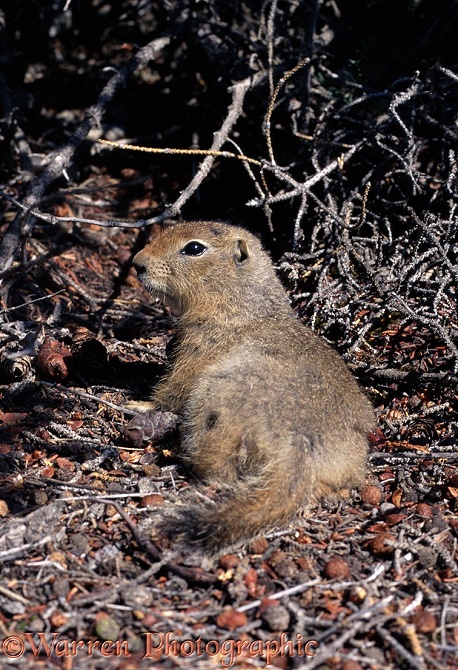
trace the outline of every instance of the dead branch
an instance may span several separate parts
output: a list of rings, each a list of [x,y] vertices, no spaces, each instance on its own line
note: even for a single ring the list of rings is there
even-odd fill
[[[22,203],[24,211],[28,212],[36,207],[48,186],[66,171],[77,148],[86,138],[90,130],[99,126],[103,115],[114,95],[136,69],[143,67],[170,43],[170,36],[154,39],[144,47],[139,50],[135,56],[112,77],[102,91],[97,102],[88,109],[84,119],[65,145],[53,151],[47,158],[47,165],[42,174],[31,184],[28,195],[24,198]],[[28,236],[32,231],[35,217],[29,214],[23,215],[19,212],[3,237],[0,247],[0,267],[3,271],[7,270],[13,261],[20,244],[21,238]]]
[[[230,132],[242,113],[244,97],[250,88],[260,83],[267,74],[263,72],[254,77],[248,78],[235,84],[231,87],[233,98],[226,117],[221,127],[214,135],[214,140],[210,150],[159,149],[129,145],[121,145],[105,140],[98,140],[102,143],[119,148],[152,153],[187,155],[205,155],[206,157],[202,162],[197,173],[175,202],[167,206],[166,211],[160,215],[146,220],[141,220],[134,223],[110,220],[106,221],[87,219],[76,217],[60,217],[40,212],[32,207],[32,200],[20,202],[0,190],[0,194],[28,214],[52,224],[71,222],[77,222],[83,224],[97,225],[102,227],[141,228],[161,222],[178,214],[183,206],[194,193],[202,182],[208,175],[216,157],[233,158],[261,166],[261,162],[243,155],[220,151],[220,147],[227,141]],[[14,258],[15,250],[9,258],[10,262],[5,265],[5,271]],[[15,227],[15,238],[18,242],[19,228]],[[37,202],[38,197],[34,197],[33,202]],[[2,250],[0,245],[0,263]],[[131,72],[127,70],[125,77]]]

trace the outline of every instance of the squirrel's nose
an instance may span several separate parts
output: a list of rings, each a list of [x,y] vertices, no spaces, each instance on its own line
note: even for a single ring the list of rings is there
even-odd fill
[[[146,266],[145,265],[139,257],[140,254],[138,254],[134,257],[133,261],[133,265],[135,268],[138,275],[144,274],[146,270]]]
[[[142,264],[138,263],[134,263],[134,266],[136,271],[139,276],[145,273],[146,271],[146,266]]]

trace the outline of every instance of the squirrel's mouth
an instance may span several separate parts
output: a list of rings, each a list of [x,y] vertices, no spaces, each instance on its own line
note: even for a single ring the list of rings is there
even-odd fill
[[[176,316],[180,316],[183,310],[180,302],[175,295],[173,295],[164,287],[157,283],[150,281],[147,276],[139,276],[142,283],[149,292],[153,298],[161,302],[162,304],[171,309],[172,313]]]
[[[159,294],[155,294],[154,298],[155,297],[167,307],[169,308],[174,316],[180,316],[183,311],[181,303],[176,298],[176,297],[164,292]]]

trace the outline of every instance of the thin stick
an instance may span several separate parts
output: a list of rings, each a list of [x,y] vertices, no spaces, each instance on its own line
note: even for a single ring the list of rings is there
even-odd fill
[[[117,411],[130,415],[134,415],[138,414],[138,412],[130,410],[122,406],[117,405],[106,400],[90,394],[70,388],[64,387],[59,384],[40,380],[39,382],[35,382],[36,384],[47,387],[52,388],[62,393],[70,393],[86,399],[92,400],[92,401],[103,404]]]
[[[0,316],[7,313],[30,305],[37,302],[49,299],[58,295],[62,293],[67,289],[64,288],[51,294],[34,299],[30,300],[19,305],[8,308],[0,311]]]
[[[262,165],[261,161],[248,157],[242,154],[238,154],[228,151],[219,151],[211,149],[191,149],[169,148],[147,147],[139,145],[125,144],[102,139],[100,139],[95,142],[120,149],[138,151],[146,153],[153,153],[167,155],[197,155],[219,157],[236,159],[250,163],[261,167]]]
[[[282,598],[286,596],[294,595],[300,593],[313,586],[318,585],[320,581],[318,578],[313,580],[306,582],[300,584],[278,592],[269,596],[269,598],[274,600]],[[241,606],[236,609],[237,612],[245,612],[260,606],[262,600],[256,600],[245,605]]]
[[[298,71],[310,63],[310,58],[306,57],[299,62],[295,67],[285,73],[278,82],[269,103],[263,125],[263,129],[266,136],[266,141],[270,160],[273,165],[276,165],[273,150],[270,127],[272,114],[279,92],[287,81],[292,76]]]

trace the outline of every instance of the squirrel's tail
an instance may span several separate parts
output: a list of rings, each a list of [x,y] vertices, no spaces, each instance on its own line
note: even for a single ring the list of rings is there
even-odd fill
[[[232,486],[219,487],[213,499],[195,490],[186,495],[186,501],[183,506],[175,505],[172,511],[162,514],[156,526],[160,532],[184,545],[203,549],[210,554],[218,554],[264,533],[276,526],[288,522],[302,506],[310,501],[312,489],[311,471],[289,472],[287,477],[281,472],[270,473],[270,477],[250,478],[251,480],[241,480]]]

